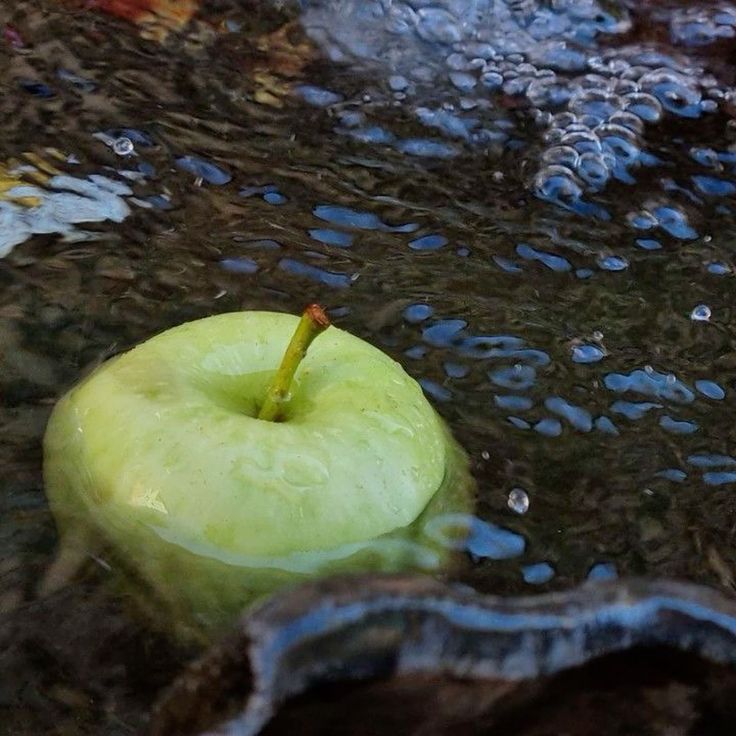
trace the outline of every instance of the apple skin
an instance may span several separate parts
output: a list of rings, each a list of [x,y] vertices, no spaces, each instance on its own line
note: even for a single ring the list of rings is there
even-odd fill
[[[203,629],[217,627],[254,599],[301,577],[335,572],[439,567],[446,556],[421,537],[421,525],[431,515],[470,508],[472,484],[465,456],[416,383],[396,362],[369,344],[333,326],[317,338],[298,369],[281,422],[257,420],[259,404],[299,320],[292,315],[266,312],[240,312],[220,315],[178,326],[105,363],[60,400],[51,416],[44,440],[44,476],[49,499],[66,545],[97,536],[173,611],[169,615]]]

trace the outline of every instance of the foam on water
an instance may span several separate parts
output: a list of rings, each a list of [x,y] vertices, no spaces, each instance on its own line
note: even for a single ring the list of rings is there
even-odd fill
[[[646,149],[647,128],[667,119],[693,120],[711,116],[736,95],[735,90],[708,71],[704,55],[713,45],[734,37],[736,9],[727,4],[668,9],[632,9],[629,3],[562,0],[551,4],[532,0],[437,0],[431,4],[385,0],[309,0],[300,19],[305,29],[332,60],[377,71],[385,81],[385,105],[400,100],[428,130],[470,146],[510,145],[517,118],[509,115],[508,108],[520,108],[536,125],[543,143],[527,182],[538,198],[587,216],[609,219],[607,210],[585,199],[616,181],[631,185],[638,170],[663,163]],[[374,129],[365,119],[349,131],[353,137],[391,145],[411,155],[442,157],[459,155],[458,145],[438,140],[399,140],[383,128],[380,137],[368,133]],[[676,239],[695,238],[684,211],[662,206],[654,214],[655,224]],[[712,197],[728,196],[736,185],[723,179],[702,177],[693,181],[695,188]],[[711,167],[718,155],[693,148],[693,158]],[[653,42],[649,27],[661,27],[667,42]],[[382,93],[373,86],[370,93],[371,106],[379,105]]]

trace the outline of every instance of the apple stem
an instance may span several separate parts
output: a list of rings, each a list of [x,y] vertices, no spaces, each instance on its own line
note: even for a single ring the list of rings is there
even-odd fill
[[[269,386],[266,394],[266,398],[258,414],[258,419],[269,421],[277,421],[289,394],[292,382],[297,369],[313,340],[330,326],[330,321],[322,308],[317,304],[310,304],[305,310],[290,341],[280,365]]]

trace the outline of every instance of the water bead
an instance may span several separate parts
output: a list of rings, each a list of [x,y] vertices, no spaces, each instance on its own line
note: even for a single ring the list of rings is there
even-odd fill
[[[594,189],[602,189],[610,178],[610,170],[602,156],[592,152],[585,152],[579,158],[575,170],[579,177]]]
[[[602,148],[600,138],[586,126],[581,124],[578,126],[569,126],[560,141],[562,145],[572,146],[578,153],[591,152],[596,153],[600,152]]]
[[[491,90],[499,89],[503,85],[504,79],[502,75],[497,72],[489,72],[482,75],[480,80],[482,85]]]
[[[658,226],[658,220],[652,213],[645,211],[635,213],[629,213],[627,216],[627,220],[634,228],[642,230],[648,230]]]
[[[530,500],[526,491],[518,487],[512,489],[509,493],[507,503],[508,508],[518,514],[524,514],[529,510],[530,504]]]
[[[463,71],[468,69],[469,65],[467,57],[459,53],[453,53],[445,58],[445,63],[448,68],[455,71]]]
[[[127,137],[120,137],[115,139],[112,145],[112,149],[116,155],[123,156],[128,156],[133,154],[134,150],[134,143]]]
[[[560,81],[553,77],[544,77],[530,81],[526,90],[526,95],[531,105],[540,108],[544,108],[561,106],[569,101],[573,95],[573,91],[564,81]]]
[[[571,169],[577,167],[580,159],[580,155],[573,147],[564,145],[550,147],[542,153],[541,160],[546,163],[559,165]]]
[[[449,12],[441,8],[431,8],[422,8],[417,11],[417,18],[416,31],[421,38],[427,41],[435,41],[446,44],[451,44],[460,41],[462,37],[460,26],[455,17]]]
[[[449,75],[450,80],[456,88],[463,92],[468,92],[474,88],[478,81],[474,75],[464,72],[451,72]]]
[[[701,304],[694,307],[690,315],[690,319],[693,321],[710,321],[712,314],[710,307],[704,304]]]
[[[653,96],[642,92],[630,93],[624,96],[624,109],[637,116],[645,122],[654,123],[659,121],[662,116],[662,104]]]
[[[536,195],[541,199],[556,203],[566,207],[571,207],[582,195],[582,189],[577,178],[570,169],[557,165],[549,165],[540,169],[533,182],[533,189]]]

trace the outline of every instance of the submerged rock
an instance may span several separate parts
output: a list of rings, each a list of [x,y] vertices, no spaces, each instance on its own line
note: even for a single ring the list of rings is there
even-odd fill
[[[510,710],[542,692],[553,675],[585,665],[596,665],[609,655],[630,651],[636,663],[640,647],[657,648],[657,653],[644,657],[645,669],[661,681],[682,676],[700,678],[713,692],[723,685],[736,694],[736,601],[705,588],[672,582],[635,580],[588,583],[573,591],[521,598],[484,597],[464,587],[445,585],[423,576],[338,578],[304,586],[274,598],[243,619],[233,634],[188,668],[162,696],[155,711],[150,736],[199,735],[251,736],[267,728],[268,733],[293,733],[268,725],[289,699],[319,685],[378,679],[378,698],[392,703],[393,733],[419,733],[417,718],[432,726],[420,733],[457,733],[446,728],[482,714],[486,722],[508,719]],[[625,685],[641,676],[641,668],[623,660],[617,663],[619,681]],[[358,733],[381,733],[365,724],[360,714],[347,712]],[[333,701],[317,710],[317,718],[327,722],[341,706]],[[583,678],[572,691],[582,693],[591,683]],[[307,733],[328,733],[311,722],[307,726]],[[309,710],[308,700],[291,706]],[[685,717],[674,712],[675,720],[684,725]],[[469,733],[479,733],[477,722]]]

